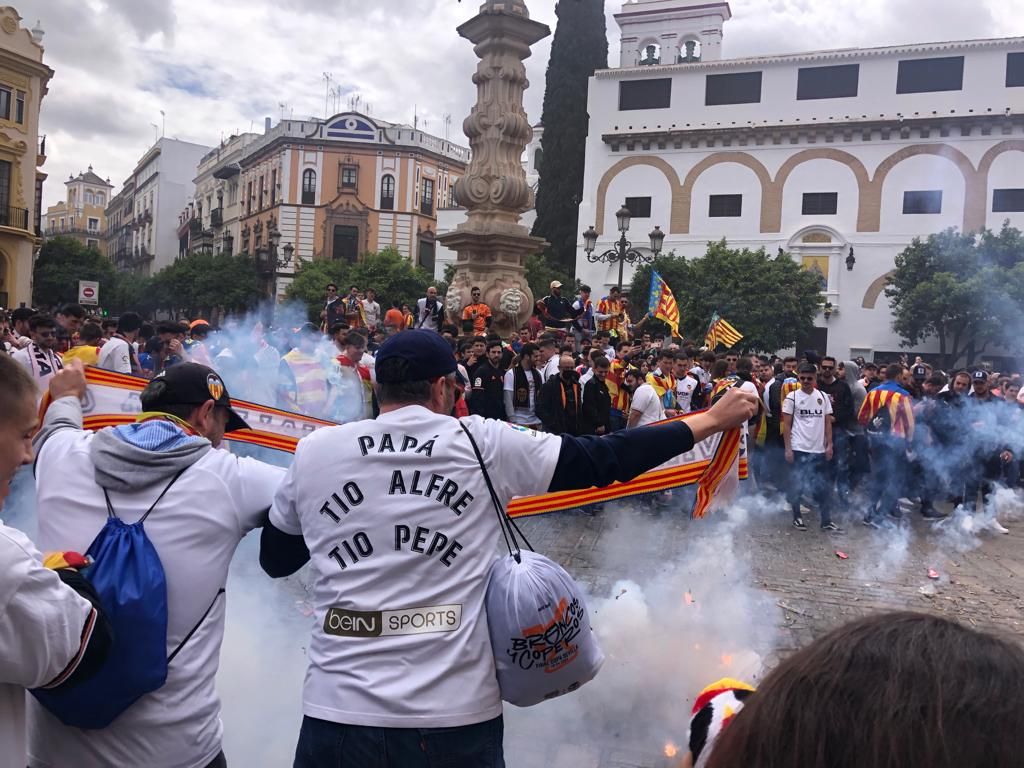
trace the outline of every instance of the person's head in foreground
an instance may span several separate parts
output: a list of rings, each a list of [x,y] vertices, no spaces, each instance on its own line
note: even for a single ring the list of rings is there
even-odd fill
[[[25,369],[8,355],[0,353],[0,509],[9,491],[11,481],[19,468],[33,460],[32,439],[38,424],[36,404],[36,385]]]
[[[769,674],[722,734],[709,756],[706,768],[1016,768],[1024,763],[1024,647],[936,616],[905,612],[872,615],[840,627],[788,658]]]

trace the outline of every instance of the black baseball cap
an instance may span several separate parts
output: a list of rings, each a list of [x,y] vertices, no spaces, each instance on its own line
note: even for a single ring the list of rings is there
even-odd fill
[[[983,370],[976,370],[972,375],[973,381],[981,381],[988,382],[989,376],[987,372]]]
[[[912,372],[913,378],[917,380],[924,380],[928,378],[928,371],[925,365],[918,365],[913,367]]]
[[[457,363],[450,344],[435,331],[424,329],[410,329],[399,333],[387,339],[378,350],[375,364],[377,380],[382,383],[400,383],[406,381],[416,381],[429,380],[448,375],[457,370]],[[405,365],[394,365],[390,361],[402,361]]]
[[[159,411],[168,406],[187,405],[199,406],[212,399],[216,405],[227,408],[230,415],[224,432],[230,432],[250,427],[232,408],[229,394],[223,380],[213,369],[197,363],[185,362],[166,368],[153,378],[140,395],[140,400],[145,411]]]

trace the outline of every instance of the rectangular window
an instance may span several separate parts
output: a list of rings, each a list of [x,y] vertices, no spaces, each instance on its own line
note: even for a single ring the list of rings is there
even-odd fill
[[[272,170],[271,180],[270,199],[270,206],[272,207],[276,205],[277,176],[277,169]]]
[[[627,81],[621,81],[619,85],[619,110],[621,111],[669,108],[671,104],[672,78],[658,78]]]
[[[633,218],[639,219],[650,218],[651,214],[651,197],[630,197],[625,199],[624,205],[630,212]]]
[[[258,209],[262,210],[264,206],[265,178],[262,174],[259,179],[258,205]]]
[[[359,229],[355,226],[335,225],[333,231],[332,258],[335,260],[345,261],[353,264],[358,259],[358,251]]]
[[[435,246],[433,242],[421,240],[419,244],[418,262],[420,267],[433,274],[435,267]]]
[[[251,214],[252,210],[252,202],[253,198],[252,191],[252,183],[250,180],[247,184],[246,209],[247,214]]]
[[[964,56],[903,60],[898,63],[897,94],[904,94],[963,90]]]
[[[859,65],[855,64],[834,66],[799,68],[798,77],[797,100],[808,100],[853,97],[858,96],[859,72]]]
[[[903,214],[937,214],[941,213],[942,207],[942,191],[907,191],[904,193],[903,210]]]
[[[837,211],[838,193],[831,192],[829,193],[804,193],[802,200],[802,215],[835,215]]]
[[[1008,53],[1007,56],[1006,87],[1024,87],[1024,52]]]
[[[709,217],[715,218],[726,217],[740,217],[742,214],[742,194],[721,194],[719,195],[711,195],[709,199]]]
[[[99,228],[99,218],[89,217],[87,223],[87,227],[90,232],[97,232]]]
[[[420,207],[421,213],[425,215],[433,215],[434,189],[434,181],[430,179],[424,179],[423,184],[422,199]]]
[[[9,219],[9,208],[11,201],[11,197],[12,163],[8,161],[0,161],[0,217],[3,217],[5,224]]]
[[[99,244],[99,241],[95,239],[87,239],[86,246],[87,244],[87,248],[98,248]]]
[[[26,93],[20,90],[16,92],[15,121],[19,124],[23,124],[25,120],[25,103]]]
[[[993,191],[993,212],[1001,213],[1006,212],[1024,212],[1024,189],[1019,188],[1015,189],[997,189]]]
[[[342,188],[346,188],[355,189],[357,186],[357,168],[352,166],[346,166],[342,168],[341,183]]]
[[[706,80],[706,87],[705,104],[709,106],[754,103],[759,103],[761,99],[762,73],[758,72],[735,73],[716,75],[707,75]]]
[[[0,86],[0,119],[9,120],[11,116],[12,96],[12,92],[9,88]]]

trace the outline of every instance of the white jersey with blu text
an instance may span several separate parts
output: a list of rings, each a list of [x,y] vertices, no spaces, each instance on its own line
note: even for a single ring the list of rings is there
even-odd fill
[[[824,453],[826,449],[825,442],[825,421],[833,412],[830,398],[816,388],[809,394],[804,393],[802,388],[788,394],[782,403],[782,413],[793,416],[790,444],[792,451],[811,453]]]
[[[283,532],[304,537],[316,575],[314,594],[316,624],[308,650],[309,666],[304,689],[303,713],[311,717],[344,724],[401,728],[462,726],[491,720],[502,712],[484,605],[487,575],[497,556],[501,529],[472,447],[458,420],[413,404],[380,414],[379,418],[320,430],[302,440],[271,512],[271,523]],[[477,441],[502,505],[513,497],[547,491],[561,447],[560,437],[473,415],[462,420]]]

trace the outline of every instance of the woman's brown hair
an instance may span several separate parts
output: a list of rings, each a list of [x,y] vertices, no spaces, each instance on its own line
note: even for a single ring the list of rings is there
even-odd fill
[[[1024,765],[1024,650],[1016,643],[973,630],[944,618],[908,612],[874,615],[838,628],[787,659],[771,673],[715,744],[706,768],[1015,768]]]

